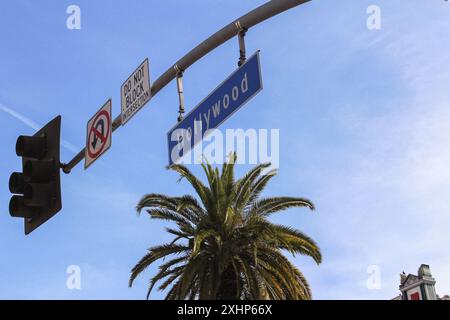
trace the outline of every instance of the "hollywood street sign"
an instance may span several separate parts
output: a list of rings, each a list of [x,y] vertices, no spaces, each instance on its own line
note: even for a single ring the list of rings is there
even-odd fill
[[[177,123],[167,134],[168,141],[169,165],[176,163],[199,142],[208,135],[211,130],[216,128],[262,89],[262,82],[260,66],[259,52],[256,52],[239,68],[234,72],[212,92],[189,113],[185,117],[181,122]]]

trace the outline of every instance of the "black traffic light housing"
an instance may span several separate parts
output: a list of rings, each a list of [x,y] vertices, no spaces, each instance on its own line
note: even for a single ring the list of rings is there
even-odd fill
[[[11,216],[24,218],[25,222],[25,234],[28,234],[45,222],[61,210],[62,206],[61,198],[60,177],[60,138],[61,116],[58,116],[41,129],[34,136],[19,136],[16,143],[16,154],[22,158],[22,172],[15,172],[11,174],[9,182],[10,191],[14,194],[11,199],[9,205],[9,209]]]

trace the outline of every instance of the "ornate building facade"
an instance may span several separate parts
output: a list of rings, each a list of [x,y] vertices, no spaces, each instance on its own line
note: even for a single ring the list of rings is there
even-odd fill
[[[417,275],[410,274],[406,275],[404,271],[400,275],[400,285],[399,287],[401,294],[392,300],[449,300],[449,296],[447,295],[440,299],[435,290],[435,285],[436,281],[432,276],[429,265],[423,264],[419,267]]]

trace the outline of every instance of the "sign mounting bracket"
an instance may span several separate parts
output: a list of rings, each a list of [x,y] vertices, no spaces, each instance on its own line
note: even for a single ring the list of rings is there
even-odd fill
[[[238,33],[239,53],[238,67],[240,67],[246,60],[246,53],[245,38],[246,32],[249,30],[246,28],[241,26],[240,22],[238,20],[235,24],[239,31]]]
[[[183,85],[183,70],[178,67],[178,65],[175,65],[174,68],[177,72],[176,75],[177,89],[179,101],[179,108],[177,121],[180,122],[183,120],[183,116],[185,112],[184,94]]]

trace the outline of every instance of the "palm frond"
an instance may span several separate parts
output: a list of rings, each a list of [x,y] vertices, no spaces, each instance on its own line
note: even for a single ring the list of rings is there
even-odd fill
[[[163,258],[155,275],[150,279],[147,295],[147,300],[157,284],[159,290],[167,290],[166,299],[312,299],[311,291],[308,283],[301,271],[285,257],[285,251],[310,257],[318,264],[322,262],[322,256],[319,248],[312,238],[292,227],[272,223],[268,218],[271,214],[292,208],[305,207],[314,210],[314,204],[306,198],[292,197],[280,197],[260,198],[262,192],[277,172],[273,170],[263,174],[270,164],[260,164],[249,171],[240,179],[236,181],[234,175],[236,153],[231,153],[229,161],[223,164],[221,172],[207,162],[202,164],[207,183],[203,183],[185,166],[176,164],[169,167],[190,183],[196,192],[196,196],[187,195],[176,197],[153,193],[145,195],[136,206],[138,213],[145,209],[151,218],[175,222],[175,227],[166,228],[167,232],[173,236],[172,242],[150,248],[147,254],[132,268],[129,285],[151,264]]]
[[[166,244],[157,246],[150,248],[148,253],[133,267],[131,271],[131,275],[129,281],[129,286],[131,287],[135,278],[152,263],[159,259],[172,254],[190,250],[191,249],[187,246],[175,244]]]

